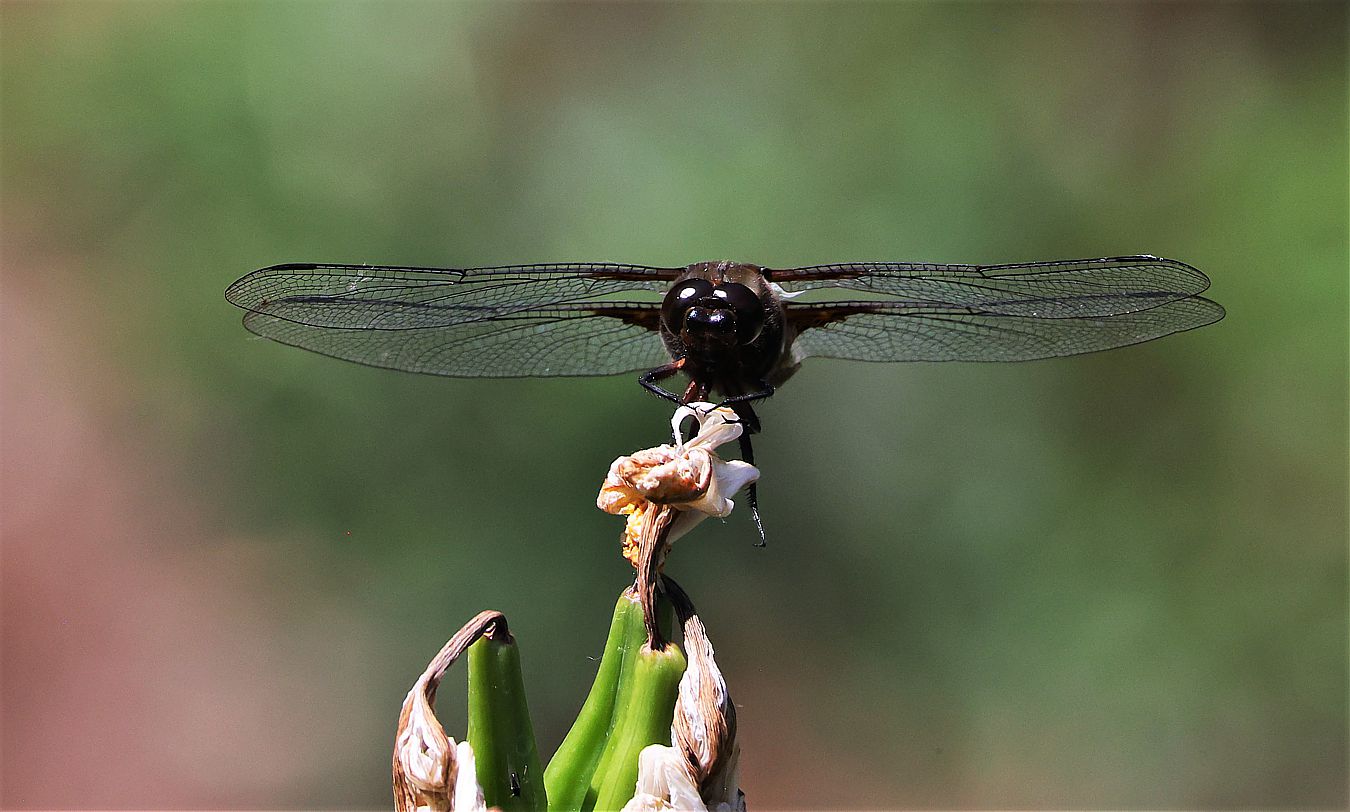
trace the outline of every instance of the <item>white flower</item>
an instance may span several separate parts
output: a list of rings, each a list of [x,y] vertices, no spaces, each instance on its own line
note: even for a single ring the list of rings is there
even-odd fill
[[[623,812],[654,812],[668,810],[693,810],[697,812],[708,812],[704,803],[682,756],[675,748],[654,743],[643,749],[639,757],[639,769],[635,796],[623,807]]]
[[[758,479],[759,471],[754,465],[741,460],[724,461],[714,452],[719,446],[739,439],[745,428],[731,409],[706,403],[695,403],[684,406],[677,410],[672,418],[672,431],[678,447],[692,459],[703,460],[712,469],[703,495],[691,502],[675,505],[682,510],[695,510],[707,515],[723,517],[729,514],[735,505],[729,497]],[[687,442],[681,442],[680,424],[691,415],[699,421],[699,428],[695,436]]]
[[[694,403],[678,408],[671,421],[675,445],[662,445],[617,458],[611,466],[597,500],[597,506],[607,512],[628,517],[624,539],[625,556],[635,562],[637,540],[656,507],[669,506],[680,511],[671,527],[668,539],[673,541],[708,516],[726,517],[735,506],[730,496],[760,477],[757,467],[740,460],[725,461],[716,455],[715,448],[739,438],[744,429],[731,409],[707,403]],[[695,436],[686,442],[682,438],[679,425],[690,415],[698,421],[699,428]]]
[[[459,812],[485,812],[486,808],[483,791],[476,778],[476,761],[470,742],[464,741],[455,745],[458,773],[454,784],[452,810]]]
[[[687,763],[676,748],[655,743],[643,749],[639,757],[639,769],[635,795],[623,808],[623,812],[666,812],[671,809],[695,812],[746,812],[745,796],[735,788],[738,774],[735,755],[729,764],[731,784],[735,797],[728,800],[716,799],[710,805],[705,803],[689,772]]]

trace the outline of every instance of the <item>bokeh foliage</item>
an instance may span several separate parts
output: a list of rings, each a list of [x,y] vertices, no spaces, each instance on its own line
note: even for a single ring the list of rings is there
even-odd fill
[[[762,499],[771,546],[758,551],[746,516],[702,528],[679,545],[670,566],[699,604],[740,708],[746,790],[753,806],[1136,807],[1342,806],[1346,801],[1347,16],[1341,4],[632,4],[6,3],[0,57],[6,286],[56,256],[67,271],[55,286],[101,316],[68,329],[136,393],[137,410],[119,423],[164,451],[211,532],[302,548],[317,586],[358,608],[380,634],[379,659],[351,691],[350,740],[335,746],[329,773],[299,776],[280,805],[384,805],[392,710],[444,633],[486,606],[507,611],[521,640],[541,749],[551,752],[581,702],[626,565],[617,556],[618,523],[591,506],[610,459],[662,439],[668,411],[629,380],[446,381],[358,368],[247,338],[221,291],[244,271],[288,259],[469,266],[592,259],[671,265],[720,257],[780,266],[855,259],[997,262],[1154,252],[1206,270],[1230,316],[1215,327],[1111,354],[1023,365],[882,367],[815,360],[762,410]],[[281,572],[256,598],[285,618],[299,617]],[[187,542],[156,538],[150,552]]]

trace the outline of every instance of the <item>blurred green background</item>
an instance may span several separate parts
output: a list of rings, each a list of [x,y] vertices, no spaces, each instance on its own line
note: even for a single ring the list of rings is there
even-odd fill
[[[483,607],[505,610],[521,642],[541,750],[551,753],[584,696],[627,565],[616,555],[620,523],[592,506],[613,457],[663,440],[668,410],[631,379],[458,382],[361,368],[250,338],[221,294],[243,272],[285,260],[460,265],[586,260],[673,265],[721,257],[779,266],[859,259],[1000,262],[1152,252],[1204,269],[1229,317],[1214,327],[1111,353],[1031,364],[874,366],[816,359],[761,410],[762,503],[772,542],[761,551],[743,511],[680,542],[669,567],[700,605],[739,708],[744,786],[752,808],[1343,807],[1347,802],[1347,18],[1343,4],[458,4],[6,3],[0,10],[3,231],[3,807],[380,807],[389,805],[388,758],[400,699],[451,631]],[[445,715],[462,720],[462,691],[441,692]]]

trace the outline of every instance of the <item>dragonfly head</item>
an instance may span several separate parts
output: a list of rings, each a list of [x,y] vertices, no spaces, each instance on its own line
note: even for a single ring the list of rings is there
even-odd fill
[[[689,346],[703,346],[728,347],[752,343],[765,325],[764,306],[759,297],[750,288],[735,282],[713,283],[705,279],[694,277],[677,283],[666,296],[662,306],[662,318],[667,329],[676,334]]]

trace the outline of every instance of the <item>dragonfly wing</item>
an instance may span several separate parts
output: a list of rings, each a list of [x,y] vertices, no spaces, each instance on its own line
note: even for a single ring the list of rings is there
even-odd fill
[[[565,303],[600,301],[636,291],[662,293],[680,269],[615,264],[573,263],[468,269],[450,269],[389,266],[318,264],[287,264],[257,270],[236,281],[226,290],[226,300],[254,314],[311,326],[347,330],[400,330],[429,328],[495,318]],[[254,319],[259,326],[268,320]]]
[[[659,337],[659,297],[680,269],[596,263],[570,263],[467,269],[321,264],[287,264],[257,270],[227,288],[226,300],[248,311],[243,322],[251,332],[278,342],[367,365],[445,376],[495,377],[602,375],[653,367],[669,360]],[[656,294],[651,302],[615,301],[616,297],[635,292]]]
[[[873,361],[1022,361],[1080,354],[1130,345],[1217,322],[1225,313],[1219,304],[1201,297],[1192,296],[1112,315],[1047,318],[1030,315],[984,312],[968,308],[867,301],[792,306],[788,317],[800,332],[794,346],[798,358],[814,356]]]
[[[659,321],[659,306],[653,304],[608,302],[519,310],[498,316],[425,327],[385,329],[316,326],[256,311],[247,314],[243,322],[250,331],[281,343],[370,366],[453,377],[530,377],[607,375],[655,367],[670,360],[655,328]]]
[[[789,291],[841,288],[918,305],[965,308],[978,313],[1053,319],[1111,316],[1151,309],[1201,294],[1210,285],[1206,275],[1179,261],[1149,256],[1124,257],[987,266],[910,263],[848,263],[769,271],[769,277]]]

